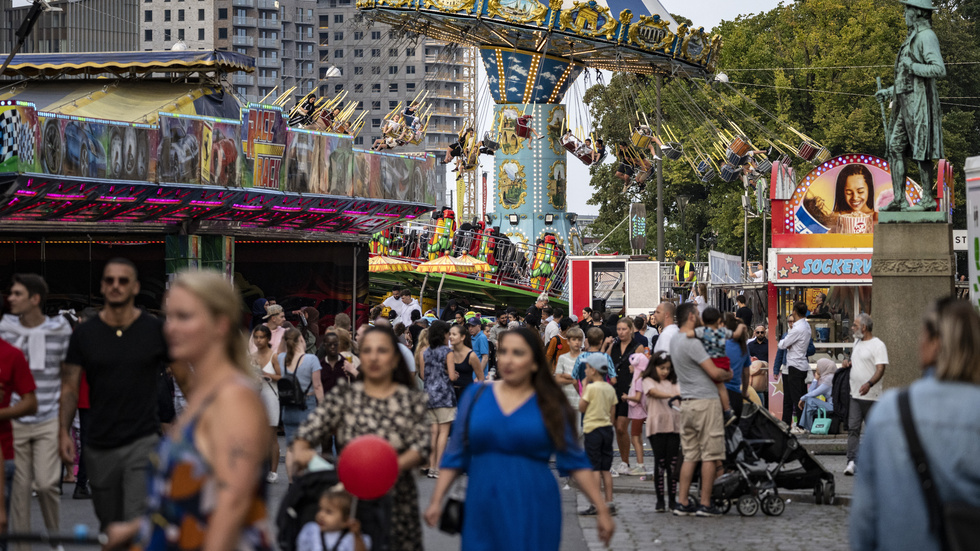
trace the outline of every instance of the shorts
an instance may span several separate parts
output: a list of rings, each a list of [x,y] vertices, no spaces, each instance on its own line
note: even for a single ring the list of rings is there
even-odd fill
[[[444,424],[453,422],[456,418],[457,408],[453,407],[442,407],[440,408],[436,408],[428,409],[426,415],[427,419],[430,424]]]
[[[604,426],[587,433],[584,436],[584,445],[586,453],[592,465],[593,471],[610,471],[612,466],[613,456],[614,431],[612,426]]]
[[[621,399],[617,403],[615,407],[615,414],[617,419],[621,417],[628,417],[629,402]]]
[[[711,461],[723,460],[725,456],[724,425],[721,403],[717,397],[712,399],[702,399],[686,400],[681,402],[681,442],[684,461],[688,462]]]
[[[463,153],[463,147],[458,141],[450,146],[450,157],[460,157]]]
[[[288,406],[283,406],[281,417],[286,440],[287,446],[291,444],[299,427],[313,412],[316,408],[317,404],[315,396],[307,395],[306,410]]]
[[[730,359],[726,356],[724,357],[718,357],[712,358],[712,361],[716,367],[723,370],[730,371],[731,369]]]
[[[630,176],[634,175],[635,170],[633,166],[621,162],[617,171],[623,174]]]
[[[630,419],[630,432],[631,436],[642,436],[645,419]]]

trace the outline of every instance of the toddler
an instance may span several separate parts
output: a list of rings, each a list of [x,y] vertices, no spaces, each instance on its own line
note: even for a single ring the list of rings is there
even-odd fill
[[[350,517],[353,497],[343,489],[343,484],[338,484],[325,491],[320,498],[318,511],[314,521],[304,525],[297,539],[296,551],[370,551],[371,545],[370,536],[362,535],[360,522]]]
[[[632,469],[631,474],[644,475],[654,473],[647,471],[644,462],[642,437],[644,423],[647,418],[647,401],[643,393],[642,384],[643,373],[648,369],[649,358],[643,353],[638,352],[631,355],[629,359],[632,376],[629,392],[622,395],[622,399],[628,403],[628,417],[630,425],[630,438],[637,456],[637,466]]]
[[[686,333],[689,338],[697,338],[701,340],[708,354],[717,368],[727,370],[731,369],[730,362],[725,352],[726,341],[734,336],[740,338],[745,331],[745,326],[741,325],[733,332],[720,324],[722,317],[719,310],[713,307],[706,307],[701,317],[704,325]],[[734,413],[731,408],[727,390],[724,383],[715,381],[722,405],[726,426],[734,420]]]

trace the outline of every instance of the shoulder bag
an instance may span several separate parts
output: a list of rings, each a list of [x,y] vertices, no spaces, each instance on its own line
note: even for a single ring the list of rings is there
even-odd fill
[[[455,483],[455,490],[451,492],[443,508],[439,523],[439,530],[451,535],[459,534],[462,529],[465,505],[465,499],[466,485],[465,480],[460,480]],[[484,391],[489,387],[483,383],[477,391],[467,409],[466,422],[463,428],[463,442],[464,452],[469,452],[469,428],[474,407]]]
[[[939,539],[941,549],[947,549],[951,551],[963,551],[976,548],[976,542],[980,540],[980,508],[961,502],[943,503],[936,488],[927,458],[913,421],[908,388],[898,395],[898,404],[902,425],[908,445],[910,454],[925,498],[929,521],[930,532]]]

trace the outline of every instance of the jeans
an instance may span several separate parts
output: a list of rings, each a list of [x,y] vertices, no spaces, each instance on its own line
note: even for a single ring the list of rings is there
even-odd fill
[[[816,418],[818,409],[823,410],[829,413],[833,412],[833,408],[827,402],[816,397],[806,397],[804,400],[804,410],[800,420],[800,426],[808,431],[810,430],[814,419]]]
[[[792,418],[794,413],[799,417],[803,413],[798,410],[798,403],[806,393],[806,382],[807,371],[801,370],[790,365],[787,375],[783,375],[783,404],[782,421],[788,425],[792,425]]]
[[[678,461],[680,444],[680,435],[676,433],[657,433],[648,437],[655,460],[655,488],[658,501],[663,500],[666,479],[668,497],[671,502],[675,500],[679,471],[677,465]]]
[[[862,430],[862,425],[870,413],[871,408],[876,404],[876,401],[859,399],[851,397],[848,418],[848,436],[846,453],[848,461],[856,461],[858,449],[860,442]]]
[[[316,396],[308,395],[306,401],[306,409],[302,409],[286,406],[283,407],[281,418],[285,435],[286,443],[289,447],[294,439],[299,427],[313,412],[317,408]]]

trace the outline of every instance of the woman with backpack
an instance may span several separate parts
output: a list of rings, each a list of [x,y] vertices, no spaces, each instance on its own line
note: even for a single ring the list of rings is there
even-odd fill
[[[278,361],[283,371],[278,383],[279,399],[282,406],[282,420],[287,446],[290,445],[300,425],[323,399],[323,389],[320,375],[321,365],[316,356],[306,353],[301,333],[298,329],[290,328],[285,333],[283,340],[287,352],[279,354]],[[291,445],[287,450],[286,457],[287,473],[291,483],[293,474],[291,470]]]

